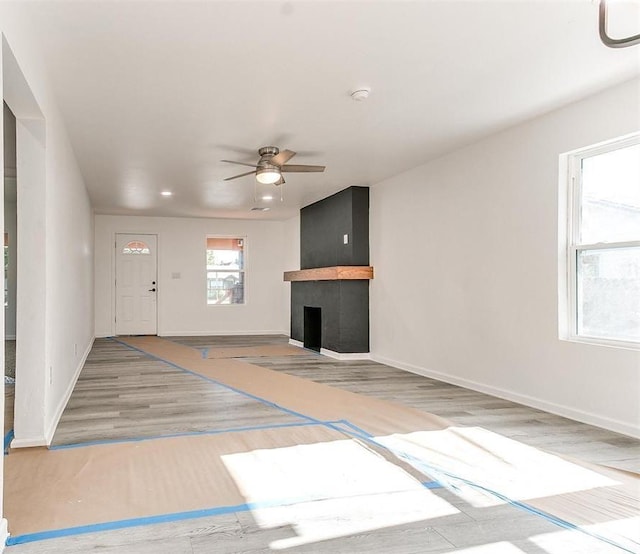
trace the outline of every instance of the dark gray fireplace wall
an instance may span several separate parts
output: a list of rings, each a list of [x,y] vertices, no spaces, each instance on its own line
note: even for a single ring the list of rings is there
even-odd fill
[[[369,188],[353,186],[331,196],[301,209],[300,227],[301,231],[301,269],[308,269],[322,267],[359,265],[369,265]],[[344,244],[344,234],[348,235],[348,244]]]
[[[353,186],[301,209],[300,227],[301,231],[301,269],[308,269],[337,266],[369,266],[369,188]],[[322,330],[321,347],[338,353],[369,353],[369,280],[337,280],[333,281],[295,281],[291,283],[291,338],[304,343],[304,306],[321,308]],[[344,244],[344,234],[349,236],[348,244]]]
[[[346,281],[300,281],[291,283],[291,339],[304,342],[304,306],[321,307],[322,327],[322,348],[341,353],[356,353],[369,352],[369,283],[365,280],[350,280]]]

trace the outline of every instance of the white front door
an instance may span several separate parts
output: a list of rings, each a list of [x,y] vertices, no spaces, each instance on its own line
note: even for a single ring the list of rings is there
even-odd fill
[[[156,235],[147,235],[117,234],[115,243],[116,251],[116,335],[155,335],[157,331],[157,239]]]

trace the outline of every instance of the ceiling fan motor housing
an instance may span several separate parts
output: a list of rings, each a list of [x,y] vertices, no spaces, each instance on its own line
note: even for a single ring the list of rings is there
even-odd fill
[[[275,173],[279,175],[281,180],[281,167],[270,162],[272,158],[279,153],[279,148],[274,146],[267,146],[259,149],[258,152],[261,157],[257,165],[256,176],[260,182],[260,175],[266,173],[271,175]],[[269,181],[272,182],[276,177],[270,177]],[[275,184],[280,184],[277,180]],[[264,178],[268,178],[265,174]]]
[[[264,157],[268,157],[270,158],[278,154],[279,152],[279,148],[274,146],[268,146],[264,147],[261,147],[258,151],[259,155],[264,158]]]

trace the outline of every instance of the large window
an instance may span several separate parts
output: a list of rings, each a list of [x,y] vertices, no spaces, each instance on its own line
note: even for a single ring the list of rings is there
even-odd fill
[[[568,294],[567,310],[568,314],[569,338],[630,346],[640,344],[640,136],[635,136],[573,153],[569,157],[569,221],[567,254]]]
[[[207,281],[207,304],[215,305],[244,304],[245,264],[245,239],[241,237],[230,238],[226,237],[207,237],[206,259]]]

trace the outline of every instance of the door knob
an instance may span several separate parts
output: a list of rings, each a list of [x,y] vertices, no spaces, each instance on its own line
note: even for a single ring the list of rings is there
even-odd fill
[[[156,290],[156,288],[151,288],[153,289],[149,289],[149,292],[155,292]]]

